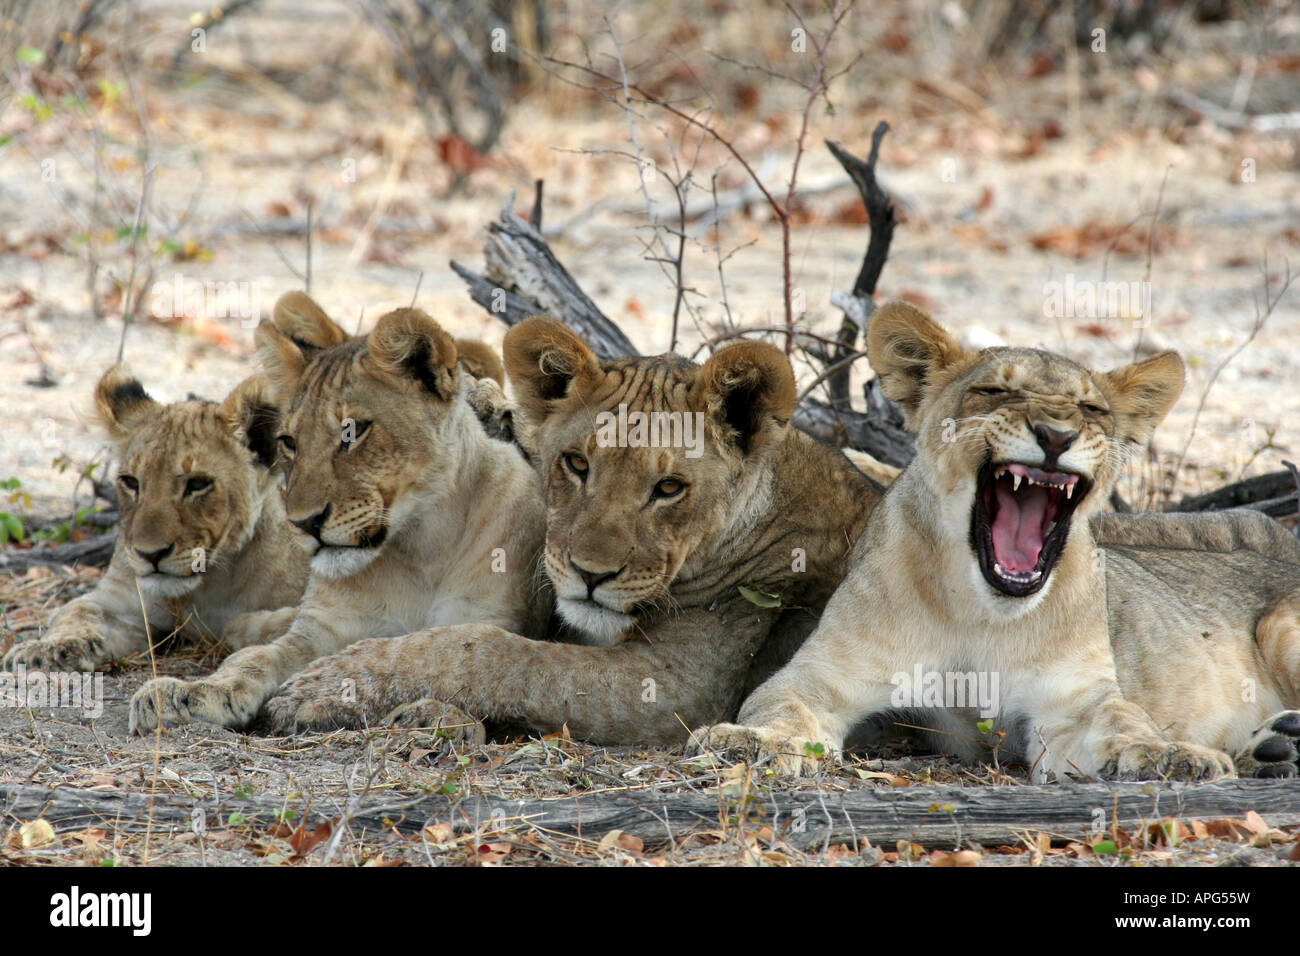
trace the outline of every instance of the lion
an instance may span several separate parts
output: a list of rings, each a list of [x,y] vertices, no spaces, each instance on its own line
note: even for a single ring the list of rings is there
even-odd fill
[[[1300,681],[1300,549],[1262,514],[1098,516],[1131,449],[1146,441],[1181,393],[1185,373],[1180,357],[1169,351],[1109,373],[1096,373],[1046,351],[1002,347],[968,352],[923,312],[905,303],[890,303],[872,318],[867,350],[887,396],[899,402],[917,438],[917,457],[892,484],[855,547],[845,580],[828,603],[818,626],[788,665],[746,699],[737,721],[695,731],[692,748],[770,760],[777,774],[811,773],[825,756],[838,754],[853,729],[903,711],[909,723],[937,730],[944,748],[972,761],[988,754],[987,740],[1023,756],[1036,782],[1066,775],[1201,779],[1234,774],[1233,749],[1243,772],[1294,773],[1295,739],[1300,733],[1297,686]],[[967,692],[979,676],[998,681],[992,708],[975,710]]]
[[[121,515],[118,537],[108,569],[92,591],[59,609],[42,638],[14,646],[4,658],[4,669],[90,671],[149,648],[150,635],[159,638],[178,631],[208,640],[219,636],[228,650],[271,639],[287,625],[291,607],[299,601],[307,576],[307,558],[285,518],[274,472],[277,413],[266,378],[257,375],[238,385],[222,403],[193,400],[161,405],[123,365],[116,365],[101,376],[94,394],[97,415],[120,452],[116,489]]]
[[[162,677],[145,684],[131,700],[130,726],[139,734],[197,719],[244,729],[279,685],[307,664],[364,638],[399,636],[426,626],[472,622],[536,634],[534,572],[543,532],[543,512],[534,472],[515,446],[488,436],[466,397],[481,384],[473,372],[503,377],[501,363],[483,344],[456,341],[419,309],[399,308],[382,316],[368,336],[350,338],[305,294],[289,293],[256,329],[257,346],[284,417],[277,444],[284,475],[285,515],[311,553],[310,575],[301,605],[286,632],[269,644],[247,647],[231,655],[211,677],[190,681]],[[453,711],[442,715],[458,727],[467,725]]]
[[[790,427],[796,392],[791,364],[779,348],[749,341],[721,348],[701,365],[672,354],[601,362],[578,336],[557,321],[535,316],[510,329],[503,344],[507,373],[530,429],[528,442],[543,484],[546,519],[543,564],[563,629],[559,641],[538,641],[489,622],[421,630],[396,640],[358,642],[334,657],[318,660],[287,682],[265,707],[273,732],[351,726],[416,700],[451,702],[477,720],[548,733],[566,727],[574,737],[606,744],[681,745],[692,725],[733,714],[755,674],[765,674],[803,637],[842,576],[849,550],[879,497],[879,486],[851,466],[847,458]],[[342,701],[336,691],[342,681],[357,689],[354,702]]]

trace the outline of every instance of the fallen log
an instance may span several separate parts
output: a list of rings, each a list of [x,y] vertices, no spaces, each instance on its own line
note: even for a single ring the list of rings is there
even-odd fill
[[[1164,819],[1240,819],[1253,809],[1273,828],[1300,825],[1300,790],[1291,781],[1234,779],[1208,784],[1102,783],[1004,787],[881,787],[840,791],[826,788],[752,794],[739,824],[753,829],[766,824],[793,846],[815,849],[825,844],[864,841],[889,846],[902,839],[928,847],[1017,844],[1024,834],[1045,831],[1057,842],[1078,841],[1114,825],[1129,832]],[[621,830],[655,847],[694,831],[738,826],[736,799],[722,794],[666,793],[648,789],[538,799],[507,799],[485,796],[424,795],[404,800],[376,796],[361,802],[347,818],[352,831],[417,833],[430,824],[445,823],[461,834],[491,825],[507,828],[534,826],[596,842],[610,830]],[[0,784],[0,812],[15,821],[45,819],[59,832],[106,826],[134,831],[191,830],[198,808],[208,829],[228,826],[232,812],[241,826],[268,827],[279,821],[284,810],[295,810],[300,821],[312,827],[342,815],[338,806],[267,794],[196,799],[175,794],[149,794]]]
[[[8,548],[0,551],[0,573],[18,575],[26,573],[30,568],[39,566],[50,567],[72,566],[91,567],[106,567],[111,559],[117,536],[116,530],[74,542],[48,547],[37,547],[26,549]]]
[[[1238,481],[1199,495],[1186,497],[1166,510],[1178,512],[1194,512],[1218,510],[1240,507],[1250,507],[1276,517],[1297,513],[1296,483],[1289,468]]]

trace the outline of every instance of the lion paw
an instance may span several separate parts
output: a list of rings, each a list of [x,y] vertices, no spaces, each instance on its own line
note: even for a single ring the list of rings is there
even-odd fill
[[[285,682],[263,706],[259,722],[260,728],[274,736],[285,736],[304,731],[324,731],[342,729],[362,729],[366,726],[367,712],[360,702],[354,672],[348,665],[345,654],[319,659]]]
[[[146,735],[158,729],[202,721],[233,729],[245,727],[255,709],[249,701],[240,702],[238,695],[210,680],[186,681],[171,677],[160,677],[146,682],[133,696],[130,703],[129,732]]]
[[[3,658],[3,669],[10,672],[21,665],[28,671],[60,672],[73,671],[94,671],[104,660],[104,638],[98,635],[64,635],[23,642],[12,648]]]
[[[432,731],[436,737],[450,741],[454,745],[468,747],[482,746],[486,741],[486,731],[483,724],[455,705],[433,698],[423,698],[416,701],[401,705],[388,714],[381,722],[382,726],[410,729],[427,729]]]
[[[768,728],[745,726],[725,723],[699,729],[692,734],[692,740],[687,749],[688,754],[709,752],[733,761],[757,764],[770,761],[770,766],[778,776],[791,777],[811,775],[827,766],[827,762],[835,757],[834,750],[819,742],[799,739],[795,736]]]
[[[1300,711],[1290,710],[1275,715],[1258,728],[1247,744],[1238,754],[1235,761],[1238,772],[1242,777],[1279,778],[1290,778],[1300,774]]]
[[[1224,752],[1188,743],[1153,742],[1128,744],[1102,771],[1102,775],[1123,780],[1176,780],[1199,781],[1236,776],[1231,758]]]

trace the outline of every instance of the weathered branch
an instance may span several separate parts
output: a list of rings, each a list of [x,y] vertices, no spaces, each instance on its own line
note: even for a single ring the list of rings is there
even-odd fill
[[[68,565],[78,565],[84,567],[104,567],[110,562],[117,536],[115,531],[73,542],[46,548],[40,547],[26,549],[8,548],[0,551],[0,574],[19,575],[36,566],[57,567]]]
[[[1220,510],[1239,507],[1247,507],[1277,517],[1293,514],[1297,511],[1296,486],[1290,470],[1281,470],[1248,478],[1199,495],[1186,497],[1166,510],[1178,512],[1196,512]]]
[[[583,337],[603,361],[640,354],[618,327],[590,300],[552,252],[541,234],[514,212],[512,195],[497,222],[489,223],[483,275],[452,261],[451,268],[466,281],[472,299],[510,326],[534,315],[547,315],[570,326]],[[819,440],[839,447],[848,444],[894,466],[904,466],[914,453],[914,441],[886,412],[869,404],[866,414],[846,410],[838,412],[813,399],[806,399],[795,412],[794,425]]]
[[[852,179],[860,194],[869,219],[869,241],[862,265],[849,295],[835,295],[831,301],[843,310],[844,316],[837,338],[839,343],[832,355],[832,363],[839,366],[828,382],[832,408],[842,412],[850,411],[850,368],[846,359],[856,351],[858,337],[865,328],[875,308],[873,298],[882,271],[888,256],[896,221],[893,201],[877,182],[875,171],[881,143],[889,128],[888,123],[882,120],[875,129],[868,160],[862,161],[834,142],[827,140],[826,146]],[[880,394],[879,401],[887,404],[888,400]]]
[[[617,325],[602,313],[554,255],[540,232],[516,214],[512,192],[498,222],[490,223],[485,255],[485,274],[479,275],[452,260],[451,268],[469,284],[471,298],[510,326],[530,316],[545,315],[563,322],[578,332],[602,360],[639,355],[638,351]]]
[[[1242,818],[1253,809],[1273,828],[1300,825],[1300,790],[1289,781],[1236,779],[1198,786],[1127,783],[1074,784],[1039,787],[943,787],[867,788],[848,791],[804,790],[759,794],[746,808],[745,826],[767,825],[793,846],[806,848],[857,841],[889,846],[902,839],[928,847],[953,847],[960,844],[1015,845],[1026,832],[1045,831],[1058,841],[1086,839],[1102,811],[1107,831],[1112,824],[1128,831],[1172,817],[1182,819]],[[502,827],[535,826],[593,841],[616,829],[642,839],[648,846],[662,845],[693,830],[719,830],[719,817],[737,814],[724,795],[639,791],[524,800],[429,795],[403,800],[377,796],[366,799],[349,817],[352,831],[417,833],[430,823],[445,823],[461,834],[499,822]],[[309,807],[270,794],[198,800],[180,796],[0,784],[0,810],[12,820],[44,819],[61,832],[108,825],[124,830],[192,829],[194,808],[203,808],[209,829],[220,828],[234,811],[242,818],[241,826],[271,826],[287,808],[300,812],[300,822],[312,827],[336,816],[318,800]]]

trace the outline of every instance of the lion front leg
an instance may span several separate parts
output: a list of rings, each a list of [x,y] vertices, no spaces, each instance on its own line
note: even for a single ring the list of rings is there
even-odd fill
[[[140,688],[132,698],[129,724],[132,732],[146,734],[162,726],[172,726],[201,720],[232,728],[246,728],[264,703],[286,679],[319,657],[333,653],[347,644],[357,622],[346,618],[335,626],[328,625],[318,617],[299,614],[289,632],[271,643],[246,647],[229,656],[210,677],[192,681],[185,681],[168,677],[151,680]]]
[[[114,563],[94,591],[70,602],[55,614],[46,632],[40,638],[19,643],[4,656],[4,670],[12,670],[20,666],[28,670],[53,671],[93,671],[112,661],[148,650],[148,635],[133,575]],[[151,614],[158,620],[171,619],[169,615],[150,607]]]
[[[249,612],[232,618],[223,629],[221,637],[222,643],[232,652],[251,646],[270,643],[287,634],[298,614],[298,607],[287,607],[278,609]]]
[[[1167,739],[1142,707],[1122,697],[1118,686],[1113,680],[1097,679],[1086,685],[1071,687],[1056,684],[1046,675],[1035,675],[1039,688],[1053,695],[1030,714],[1027,754],[1033,780],[1038,783],[1072,774],[1127,780],[1202,780],[1235,776],[1231,758],[1224,752],[1185,741]]]
[[[536,641],[487,624],[466,624],[424,630],[398,638],[358,642],[341,653],[314,663],[286,683],[266,705],[264,716],[273,732],[288,733],[307,728],[334,728],[379,720],[397,706],[424,698],[453,703],[478,720],[524,723],[545,734],[567,726],[574,737],[609,744],[679,745],[687,735],[685,728],[727,711],[743,674],[715,674],[700,660],[672,660],[660,655],[671,648],[630,641],[607,648]],[[340,692],[345,686],[352,693],[345,699]]]

